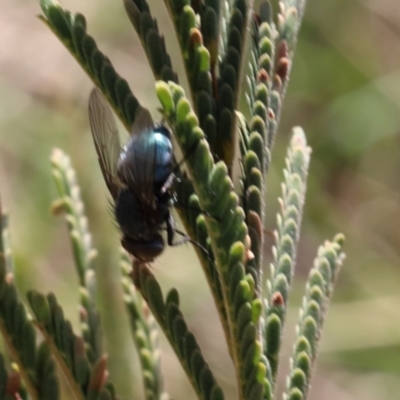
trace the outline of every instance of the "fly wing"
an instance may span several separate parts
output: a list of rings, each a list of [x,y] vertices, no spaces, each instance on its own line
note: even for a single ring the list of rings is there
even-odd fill
[[[132,136],[130,144],[127,145],[126,158],[123,164],[120,164],[120,172],[127,185],[132,191],[135,197],[138,201],[138,205],[145,219],[151,216],[150,214],[156,206],[155,202],[154,185],[154,174],[157,161],[157,147],[151,141],[151,131],[142,131]]]
[[[155,206],[154,185],[154,171],[156,163],[157,151],[157,147],[151,142],[151,138],[154,127],[154,123],[150,113],[146,108],[140,107],[137,112],[131,128],[131,138],[129,143],[126,147],[125,162],[120,164],[119,168],[121,173],[129,187],[138,201],[138,206],[142,214],[144,219],[149,218],[154,211]]]
[[[135,117],[131,130],[131,136],[142,134],[143,132],[147,132],[154,128],[154,123],[150,113],[147,108],[140,107]]]
[[[117,174],[117,165],[121,149],[118,131],[112,112],[106,100],[101,92],[98,88],[94,88],[90,94],[89,103],[89,114],[91,130],[101,170],[107,186],[113,198],[116,198],[120,186]]]

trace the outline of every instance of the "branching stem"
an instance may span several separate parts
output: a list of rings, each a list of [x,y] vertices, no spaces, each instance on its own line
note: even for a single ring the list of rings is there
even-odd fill
[[[21,360],[18,352],[15,348],[12,342],[12,339],[5,327],[2,321],[0,319],[0,331],[3,338],[14,362],[18,365],[19,372],[24,382],[25,382],[26,388],[30,396],[31,400],[40,400],[38,392],[36,386],[34,382],[33,383],[29,374],[26,370]]]
[[[35,324],[42,334],[52,353],[57,362],[61,369],[65,377],[76,400],[86,400],[86,399],[79,385],[74,378],[70,369],[66,363],[62,355],[54,343],[52,338],[43,327],[41,324],[36,322]]]

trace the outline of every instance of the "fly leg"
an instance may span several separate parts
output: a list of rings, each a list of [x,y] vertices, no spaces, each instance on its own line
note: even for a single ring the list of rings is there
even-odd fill
[[[171,188],[176,178],[176,176],[174,172],[172,172],[168,177],[161,189],[161,194],[164,194],[168,192]]]
[[[190,243],[195,246],[199,248],[201,250],[209,257],[209,253],[206,248],[205,248],[197,242],[193,240],[187,235],[183,232],[175,228],[174,223],[174,221],[171,213],[168,213],[168,215],[166,221],[167,238],[167,242],[169,246],[177,246],[186,243]],[[174,237],[176,232],[177,233],[183,237],[179,240],[174,242]]]
[[[183,237],[181,240],[177,241],[174,242],[174,234],[176,230],[175,231],[174,221],[171,213],[169,211],[166,220],[167,240],[168,245],[171,246],[177,246],[191,241],[191,240],[187,235],[183,235]]]
[[[180,169],[180,167],[196,149],[200,141],[200,138],[197,142],[192,145],[188,151],[180,161],[180,162],[176,164],[167,179],[161,190],[161,194],[166,193],[172,186],[172,185],[176,178],[176,175]]]

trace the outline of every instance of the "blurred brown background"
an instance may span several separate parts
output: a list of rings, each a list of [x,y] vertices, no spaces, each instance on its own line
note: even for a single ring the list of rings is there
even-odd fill
[[[297,316],[306,277],[319,244],[339,231],[345,233],[347,255],[327,321],[310,399],[343,400],[397,399],[400,392],[400,33],[400,3],[396,0],[309,0],[273,157],[273,167],[268,178],[267,229],[273,229],[285,152],[293,125],[302,125],[313,150],[297,270],[282,365],[286,370]],[[51,175],[49,159],[52,148],[59,147],[71,155],[80,182],[95,245],[98,249],[99,302],[102,310],[112,379],[124,398],[140,398],[142,391],[135,350],[132,345],[122,302],[117,263],[118,236],[109,214],[105,187],[97,163],[87,118],[87,100],[92,84],[74,60],[48,29],[34,16],[41,12],[36,0],[0,0],[0,190],[3,203],[11,213],[11,232],[16,264],[16,280],[22,294],[30,288],[56,292],[68,315],[77,328],[77,285],[64,219],[50,216],[49,207],[56,195]],[[210,294],[190,247],[169,250],[152,266],[164,288],[175,286],[180,290],[184,311],[190,326],[198,336],[206,356],[227,393],[227,398],[234,398],[234,377]],[[89,28],[102,50],[110,57],[119,73],[127,79],[138,98],[156,115],[157,104],[152,77],[135,33],[124,12],[122,1],[100,0],[63,0],[62,5],[67,9],[85,14]],[[162,339],[164,372],[167,388],[175,400],[191,398],[191,388],[167,343]],[[166,39],[176,70],[183,71],[174,33],[161,0],[152,0],[151,5]]]

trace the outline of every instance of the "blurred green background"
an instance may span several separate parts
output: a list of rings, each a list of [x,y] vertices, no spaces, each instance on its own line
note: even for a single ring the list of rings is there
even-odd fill
[[[310,399],[345,400],[395,399],[400,397],[400,5],[397,0],[309,0],[297,50],[268,182],[266,229],[274,229],[284,158],[292,125],[302,125],[313,150],[295,283],[282,358],[282,373],[287,369],[298,309],[307,275],[319,244],[341,230],[347,237],[345,266],[341,274],[327,321]],[[77,283],[64,219],[50,215],[50,206],[56,195],[51,175],[49,157],[53,148],[58,147],[70,154],[81,186],[95,246],[99,249],[98,268],[99,293],[112,379],[124,398],[140,398],[142,392],[137,359],[130,337],[121,297],[117,264],[118,235],[108,211],[107,192],[96,159],[87,116],[87,100],[92,85],[81,69],[49,30],[34,16],[41,12],[36,0],[0,0],[0,190],[3,203],[11,215],[11,232],[16,264],[16,280],[22,294],[31,288],[55,292],[77,329]],[[212,300],[192,248],[167,249],[152,267],[164,288],[175,286],[181,291],[184,312],[228,398],[234,398],[234,376]],[[100,0],[65,0],[61,3],[67,10],[84,12],[91,32],[121,75],[128,80],[137,97],[157,116],[153,79],[137,37],[124,12],[122,1]],[[167,389],[175,400],[191,398],[191,388],[167,343],[162,337],[163,367]],[[161,0],[154,0],[150,3],[164,33],[176,70],[183,71],[174,33]],[[266,274],[272,241],[266,243]]]

